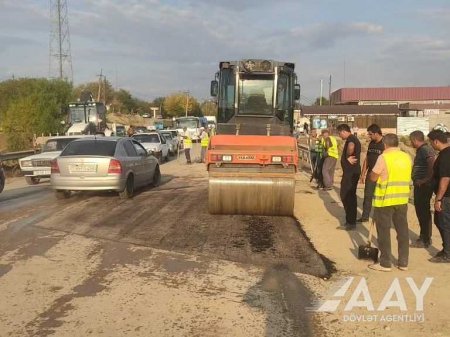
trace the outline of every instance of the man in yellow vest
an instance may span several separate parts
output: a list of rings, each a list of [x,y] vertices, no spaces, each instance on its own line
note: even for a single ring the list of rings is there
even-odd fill
[[[183,146],[185,154],[186,160],[187,160],[187,164],[191,164],[191,160],[190,151],[192,147],[192,137],[190,133],[187,129],[188,128],[184,127],[181,136],[183,140]]]
[[[330,135],[329,130],[324,129],[321,133],[322,133],[322,141],[323,153],[324,159],[322,168],[323,184],[324,185],[323,190],[332,190],[334,182],[334,177],[335,169],[338,157],[338,148],[337,141],[335,137]]]
[[[204,127],[201,127],[201,132],[199,138],[200,136],[201,144],[201,155],[200,162],[203,163],[205,162],[205,157],[206,153],[209,143],[209,136]]]
[[[409,199],[412,168],[412,161],[409,155],[398,148],[399,142],[397,135],[393,134],[386,134],[384,138],[385,150],[378,158],[376,163],[371,172],[369,178],[376,183],[375,191],[373,196],[374,218],[378,235],[378,242],[380,253],[380,262],[375,264],[369,265],[370,269],[387,272],[391,270],[391,247],[390,232],[392,222],[397,233],[398,249],[398,268],[403,271],[408,270],[409,247],[409,234],[407,218],[407,207]]]

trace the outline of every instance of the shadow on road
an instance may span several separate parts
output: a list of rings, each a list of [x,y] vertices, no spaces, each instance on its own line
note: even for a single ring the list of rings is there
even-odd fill
[[[271,337],[296,336],[300,337],[319,336],[318,331],[314,331],[313,325],[311,323],[311,313],[307,312],[306,308],[310,307],[313,296],[310,291],[292,271],[284,264],[277,264],[266,269],[260,281],[255,285],[249,289],[244,298],[244,302],[253,307],[262,309],[266,314],[266,328],[265,337]],[[284,319],[286,315],[289,319]]]

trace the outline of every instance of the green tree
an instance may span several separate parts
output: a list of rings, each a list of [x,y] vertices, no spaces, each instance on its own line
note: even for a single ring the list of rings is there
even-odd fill
[[[322,105],[329,105],[329,100],[322,96]],[[320,105],[320,97],[317,97],[314,103],[314,105]]]
[[[185,116],[186,112],[186,106],[187,108],[187,115],[192,116],[201,116],[201,112],[200,105],[194,97],[190,96],[189,97],[183,93],[176,93],[166,97],[164,101],[163,107],[165,111],[165,117],[174,117]]]
[[[74,101],[78,100],[82,91],[88,91],[92,93],[94,101],[103,101],[106,92],[106,104],[111,104],[114,98],[115,92],[114,88],[110,82],[106,80],[102,82],[101,86],[99,91],[99,82],[90,82],[83,84],[81,84],[74,88],[72,98],[73,102]],[[99,92],[100,92],[100,99],[98,99]]]
[[[157,97],[152,101],[150,105],[153,107],[157,108],[160,110],[159,113],[162,117],[163,118],[167,118],[166,114],[166,110],[164,108],[164,103],[165,97]]]
[[[66,82],[58,80],[36,79],[19,79],[21,80],[8,81],[0,83],[0,101],[2,104],[0,107],[1,124],[6,136],[9,150],[18,150],[27,149],[31,147],[34,134],[61,132],[63,127],[60,122],[65,119],[65,108],[71,96],[72,90],[72,86]]]
[[[215,116],[217,111],[217,107],[216,102],[215,102],[212,100],[205,100],[205,101],[201,103],[201,109],[203,116]]]

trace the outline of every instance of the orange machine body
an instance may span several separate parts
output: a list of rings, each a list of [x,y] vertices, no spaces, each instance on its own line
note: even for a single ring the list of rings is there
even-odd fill
[[[294,137],[286,136],[272,136],[250,135],[216,135],[211,138],[207,153],[207,166],[214,165],[220,166],[222,164],[254,165],[266,166],[271,165],[278,165],[284,167],[294,167],[297,171],[298,157],[297,143]]]

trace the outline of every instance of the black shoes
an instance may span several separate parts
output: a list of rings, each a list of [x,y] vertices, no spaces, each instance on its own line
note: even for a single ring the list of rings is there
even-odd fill
[[[344,230],[349,231],[357,230],[356,229],[356,224],[350,224],[346,223],[344,227]]]
[[[352,224],[346,223],[345,224],[338,227],[337,229],[349,231],[356,230],[356,224]]]
[[[430,242],[425,242],[421,239],[420,238],[415,241],[415,242],[410,245],[410,247],[415,248],[428,248],[430,246],[431,242],[431,239]]]
[[[448,256],[444,251],[442,251],[438,253],[432,258],[428,260],[431,262],[436,263],[450,263],[450,256]]]
[[[368,222],[369,220],[369,218],[364,218],[362,217],[358,219],[355,221],[358,223]]]

